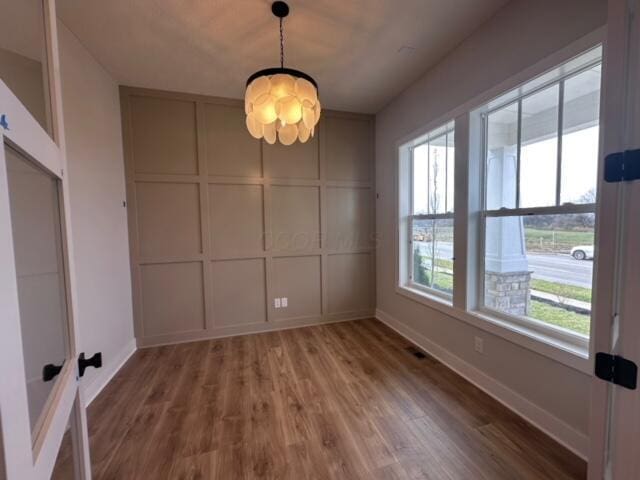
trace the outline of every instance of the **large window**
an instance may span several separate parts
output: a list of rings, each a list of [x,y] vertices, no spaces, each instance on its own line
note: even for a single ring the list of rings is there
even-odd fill
[[[596,213],[602,47],[596,46],[485,103],[479,101],[471,110],[458,109],[449,116],[454,121],[435,122],[440,127],[406,139],[398,143],[398,192],[397,293],[425,305],[572,365],[588,353],[591,318]],[[538,348],[532,339],[547,344]]]
[[[453,290],[453,223],[454,201],[454,132],[452,123],[428,133],[421,141],[410,148],[410,167],[407,172],[410,177],[407,183],[411,186],[410,209],[407,225],[411,247],[409,253],[409,282],[412,287],[445,297],[451,297]]]
[[[484,268],[481,281],[484,308],[514,320],[553,331],[586,337],[589,333],[591,306],[597,166],[599,137],[599,106],[601,75],[600,58],[585,57],[584,65],[550,82],[537,82],[536,87],[518,89],[522,96],[507,95],[504,102],[494,101],[484,116],[485,159]]]

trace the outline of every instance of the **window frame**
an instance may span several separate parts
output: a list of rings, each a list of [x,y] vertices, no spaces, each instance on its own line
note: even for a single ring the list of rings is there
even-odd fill
[[[394,190],[393,194],[395,228],[393,244],[394,251],[395,293],[399,302],[410,301],[430,308],[424,314],[434,314],[430,321],[461,321],[480,331],[493,335],[588,375],[593,373],[593,334],[586,346],[583,340],[576,342],[570,332],[557,332],[546,324],[537,330],[538,324],[530,321],[521,324],[492,311],[488,314],[480,310],[479,293],[485,294],[479,287],[481,262],[484,258],[484,238],[480,235],[484,202],[484,177],[485,157],[482,113],[502,102],[509,104],[522,92],[530,92],[534,86],[570,76],[596,56],[598,63],[603,61],[603,44],[606,28],[599,28],[484,91],[448,110],[426,119],[420,126],[395,140]],[[452,301],[410,287],[407,283],[407,265],[405,261],[408,250],[406,216],[408,209],[406,191],[409,187],[405,181],[409,147],[434,129],[453,121],[455,129],[455,195],[454,292]],[[597,188],[601,192],[603,133],[602,127],[599,133]],[[600,225],[607,219],[596,217],[594,253],[597,259],[599,249]],[[594,288],[598,277],[598,264],[594,261]],[[599,301],[594,297],[592,311],[596,312]],[[384,310],[378,310],[377,315],[385,315]],[[600,208],[600,197],[595,210]],[[590,326],[594,324],[594,312]]]
[[[480,246],[476,281],[478,305],[476,310],[482,315],[496,318],[553,338],[581,349],[588,350],[591,336],[572,331],[555,325],[546,323],[533,317],[513,315],[485,306],[485,286],[486,274],[485,267],[487,220],[489,218],[534,216],[590,213],[596,216],[598,197],[598,189],[596,180],[596,201],[591,203],[581,203],[561,202],[562,182],[562,147],[564,132],[564,94],[566,81],[601,64],[604,60],[600,57],[562,76],[543,83],[522,94],[497,103],[480,113],[482,130],[481,163],[482,174],[480,222],[478,240]],[[557,140],[556,165],[555,205],[538,207],[520,207],[521,195],[522,108],[523,100],[558,84],[558,112],[556,136]],[[492,113],[517,103],[516,183],[515,208],[505,207],[488,209],[486,191],[488,179],[487,169],[489,117]],[[594,301],[592,297],[591,305],[590,324],[593,324]],[[595,275],[592,275],[592,290],[595,283]]]
[[[455,120],[450,120],[433,129],[403,148],[408,148],[408,167],[400,174],[408,176],[408,196],[409,200],[406,230],[409,246],[407,250],[405,267],[408,274],[404,282],[400,281],[400,287],[404,287],[436,299],[452,306],[454,292],[449,293],[414,282],[414,269],[413,227],[416,220],[451,220],[454,229],[455,225],[455,173],[456,169],[455,144]],[[414,155],[415,149],[426,145],[428,150],[427,173],[427,210],[430,211],[429,197],[430,187],[430,175],[431,169],[429,145],[433,141],[444,137],[447,154],[445,158],[445,191],[443,195],[445,203],[445,213],[414,213],[415,188],[414,175]],[[454,155],[453,159],[454,187],[454,207],[450,212],[448,208],[449,191],[448,193],[449,159],[448,154],[449,142],[448,138],[449,134],[454,134]],[[453,241],[455,245],[455,228]],[[455,261],[455,254],[451,260]],[[455,279],[453,285],[455,290]],[[404,194],[400,190],[400,195]],[[454,280],[456,275],[452,275]]]

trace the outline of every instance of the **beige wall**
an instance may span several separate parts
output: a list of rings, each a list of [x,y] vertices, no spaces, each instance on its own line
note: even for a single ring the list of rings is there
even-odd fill
[[[122,103],[129,210],[130,236],[137,339],[140,346],[295,326],[372,315],[374,304],[374,274],[373,119],[369,116],[325,112],[315,138],[304,144],[270,146],[252,138],[245,129],[243,105],[240,101],[122,88]],[[274,298],[288,298],[287,308],[274,308]]]
[[[58,26],[62,89],[66,141],[77,286],[78,325],[80,336],[80,350],[90,355],[98,351],[103,351],[103,369],[88,369],[81,384],[85,390],[88,398],[92,399],[134,349],[133,322],[126,210],[123,203],[125,199],[125,184],[118,85],[78,41],[71,31],[59,21]]]
[[[45,73],[41,62],[32,59],[6,49],[0,47],[0,77],[2,80],[20,100],[31,114],[45,130],[50,131],[49,110],[47,103],[48,99],[48,93],[45,89]]]
[[[396,208],[395,185],[396,142],[417,129],[444,116],[450,111],[479,95],[606,23],[606,2],[601,0],[543,0],[537,1],[513,0],[446,57],[376,115],[376,188],[380,197],[376,212],[379,247],[377,253],[377,307],[384,312],[446,351],[549,414],[584,436],[588,429],[590,377],[578,371],[411,300],[396,293],[394,244]],[[484,336],[484,356],[474,353],[474,335]]]

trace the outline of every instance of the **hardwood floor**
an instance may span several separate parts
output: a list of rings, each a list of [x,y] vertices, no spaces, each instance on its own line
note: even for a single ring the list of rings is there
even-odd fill
[[[432,358],[418,359],[406,350],[410,343],[374,319],[139,350],[92,404],[88,411],[94,478],[99,479],[363,479],[581,479],[586,477],[585,463]]]

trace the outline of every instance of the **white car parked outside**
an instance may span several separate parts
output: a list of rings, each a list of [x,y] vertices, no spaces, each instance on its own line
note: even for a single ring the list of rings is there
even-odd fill
[[[577,246],[572,248],[570,253],[573,258],[577,260],[582,260],[593,259],[594,255],[594,249],[593,245],[583,245],[581,246]]]

